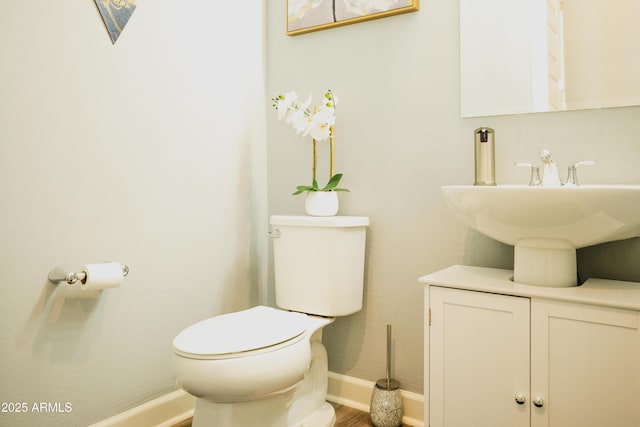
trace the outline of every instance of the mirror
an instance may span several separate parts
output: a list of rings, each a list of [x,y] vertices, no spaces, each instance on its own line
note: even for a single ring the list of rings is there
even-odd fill
[[[640,105],[640,0],[460,0],[460,41],[461,117],[470,117]]]

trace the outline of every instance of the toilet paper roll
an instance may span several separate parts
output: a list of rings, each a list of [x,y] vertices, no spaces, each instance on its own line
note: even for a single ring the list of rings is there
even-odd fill
[[[123,270],[122,265],[116,262],[108,262],[110,263],[92,264],[87,264],[82,267],[82,271],[86,273],[85,279],[81,281],[80,287],[84,290],[102,289],[109,288],[119,287],[123,278]]]

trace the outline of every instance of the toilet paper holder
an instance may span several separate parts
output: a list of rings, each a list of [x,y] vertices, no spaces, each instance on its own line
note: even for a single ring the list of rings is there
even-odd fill
[[[57,266],[49,272],[48,276],[48,280],[53,283],[59,283],[63,281],[69,284],[75,284],[79,279],[83,284],[86,280],[86,272],[82,271],[78,273],[72,272],[68,272],[61,267]],[[127,276],[129,272],[129,266],[122,264],[122,272],[123,278]]]

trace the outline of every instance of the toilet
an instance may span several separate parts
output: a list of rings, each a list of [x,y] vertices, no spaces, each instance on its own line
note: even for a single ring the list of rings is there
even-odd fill
[[[270,218],[272,229],[275,285],[275,301],[278,308],[259,306],[206,319],[189,326],[177,335],[173,342],[172,364],[177,384],[196,398],[192,427],[227,426],[329,427],[335,424],[335,410],[326,401],[328,378],[328,363],[326,350],[322,342],[322,328],[339,316],[345,316],[362,310],[366,228],[369,224],[368,217],[339,216],[323,217],[275,215]]]

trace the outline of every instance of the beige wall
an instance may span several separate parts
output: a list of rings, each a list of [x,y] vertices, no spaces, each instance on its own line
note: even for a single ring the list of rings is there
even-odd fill
[[[72,413],[0,414],[0,426],[85,426],[177,388],[170,369],[171,340],[186,325],[215,314],[257,304],[263,261],[266,209],[263,77],[263,2],[177,2],[165,0],[141,1],[117,43],[112,45],[93,1],[59,2],[36,0],[7,3],[0,14],[0,51],[2,55],[0,99],[0,402],[27,402],[71,403]],[[47,282],[47,274],[56,264],[76,269],[84,264],[106,260],[125,262],[132,269],[121,288],[104,290],[101,295],[72,295]]]
[[[459,91],[458,2],[445,0],[423,1],[419,12],[292,37],[284,35],[285,1],[269,1],[267,8],[267,63],[269,96],[289,90],[318,97],[329,87],[340,96],[337,118],[337,171],[346,174],[342,183],[352,191],[341,196],[341,215],[368,215],[371,220],[368,237],[364,311],[338,320],[324,330],[331,370],[372,381],[384,376],[385,324],[394,325],[394,375],[405,389],[422,393],[423,333],[423,291],[416,278],[455,263],[510,268],[514,249],[477,234],[452,217],[440,197],[440,185],[473,183],[473,130],[481,124],[496,129],[497,175],[498,183],[528,183],[528,171],[512,166],[514,161],[534,161],[541,148],[548,148],[556,155],[562,174],[571,160],[595,159],[598,165],[580,170],[582,183],[640,183],[640,170],[636,164],[640,156],[640,107],[466,119],[459,119]],[[296,185],[308,183],[310,172],[310,143],[298,137],[270,111],[268,118],[269,213],[303,213],[303,198],[289,195]],[[579,250],[579,267],[585,275],[640,281],[639,239]]]

